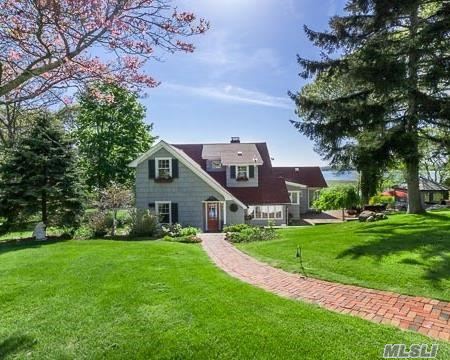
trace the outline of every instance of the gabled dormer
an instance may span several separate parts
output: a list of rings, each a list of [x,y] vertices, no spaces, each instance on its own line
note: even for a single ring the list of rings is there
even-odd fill
[[[227,144],[207,144],[203,145],[202,154],[202,159],[206,161],[206,168],[208,172],[226,172],[226,187],[259,187],[259,166],[264,165],[261,156],[255,144],[245,143],[240,143],[239,138],[232,138],[231,142]]]

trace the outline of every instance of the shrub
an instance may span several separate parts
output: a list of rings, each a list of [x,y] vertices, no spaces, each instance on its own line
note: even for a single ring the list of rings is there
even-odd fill
[[[158,218],[156,215],[145,209],[130,209],[130,224],[131,228],[130,231],[130,235],[137,236],[155,236],[159,231],[159,225]]]
[[[380,195],[376,195],[370,198],[369,203],[371,205],[382,205],[386,204],[391,205],[395,203],[395,198],[392,196],[387,195],[383,195],[379,194]]]
[[[92,228],[86,225],[84,225],[75,230],[75,231],[73,234],[73,238],[77,240],[84,240],[92,238],[94,235]]]
[[[105,236],[108,232],[112,225],[112,218],[106,214],[107,213],[101,211],[97,211],[97,212],[91,214],[89,218],[89,227],[92,231],[93,235],[97,237],[101,237]]]
[[[185,227],[181,227],[183,226],[179,224],[171,224],[173,225],[168,225],[162,226],[162,231],[164,235],[167,235],[171,237],[180,237],[195,236],[199,233],[199,229],[189,226]]]
[[[247,229],[251,228],[251,226],[246,224],[236,224],[238,225],[233,225],[227,226],[223,228],[223,232],[226,233],[230,232],[231,233],[237,233]]]
[[[162,239],[165,241],[173,242],[188,243],[200,243],[201,241],[201,239],[194,235],[187,235],[174,237],[167,235]]]
[[[243,229],[239,232],[231,232],[227,233],[227,239],[233,243],[237,243],[257,241],[265,241],[275,239],[277,236],[276,230],[271,227],[267,228],[259,227],[254,227],[248,226],[247,228]]]
[[[122,227],[130,226],[132,222],[132,220],[129,212],[127,211],[119,211],[117,214],[116,223],[117,227]]]

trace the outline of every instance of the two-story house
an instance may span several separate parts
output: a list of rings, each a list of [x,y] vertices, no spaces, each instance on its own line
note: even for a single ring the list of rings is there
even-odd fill
[[[161,222],[195,226],[210,232],[219,231],[226,225],[245,223],[257,225],[266,225],[270,222],[279,225],[287,224],[289,219],[298,220],[302,214],[308,212],[317,190],[327,186],[319,167],[273,167],[266,143],[241,143],[239,138],[232,138],[231,143],[205,144],[192,144],[174,145],[161,141],[144,154],[132,162],[130,166],[136,168],[136,204],[138,208],[149,209],[158,214]]]

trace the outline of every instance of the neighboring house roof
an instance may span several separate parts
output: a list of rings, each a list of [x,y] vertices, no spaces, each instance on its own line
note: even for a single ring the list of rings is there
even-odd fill
[[[202,158],[204,159],[221,160],[221,162],[224,166],[233,165],[248,165],[252,164],[257,165],[262,165],[263,163],[261,156],[255,144],[247,143],[228,143],[226,144],[206,144],[202,146]]]
[[[406,199],[407,197],[407,191],[403,189],[397,189],[393,190],[389,190],[382,192],[382,195],[387,196],[393,196],[397,198],[401,198]]]
[[[223,195],[226,200],[233,200],[243,207],[245,208],[248,207],[237,198],[228,191],[212,177],[195,161],[184,152],[177,148],[169,144],[164,141],[160,141],[157,145],[154,146],[148,151],[129,164],[130,167],[137,167],[137,165],[149,158],[153,154],[163,148],[169,152],[174,156],[180,160],[183,164],[189,168],[208,184],[210,186],[219,193]]]
[[[293,183],[305,185],[308,187],[315,187],[320,188],[327,187],[327,184],[324,178],[320,167],[273,167],[273,173],[278,176],[283,178],[287,181]]]
[[[210,175],[228,191],[247,205],[268,204],[285,204],[290,203],[289,194],[285,185],[284,180],[273,174],[271,161],[268,149],[266,143],[255,143],[254,145],[259,153],[262,164],[259,169],[259,187],[226,187],[226,176],[225,172],[211,172]],[[206,169],[206,160],[202,157],[203,149],[208,144],[175,144],[174,146],[182,150],[195,161],[204,169]]]
[[[420,176],[419,179],[419,187],[420,191],[449,191],[449,189],[443,185],[436,182],[428,179],[424,177]],[[404,189],[408,189],[406,184],[401,184],[403,185],[398,186],[398,188]]]

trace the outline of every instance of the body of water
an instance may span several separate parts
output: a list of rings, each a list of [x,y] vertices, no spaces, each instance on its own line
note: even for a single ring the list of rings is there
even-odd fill
[[[352,171],[338,172],[330,170],[326,170],[322,172],[326,181],[353,181],[357,182],[358,180],[358,172],[356,171]]]

